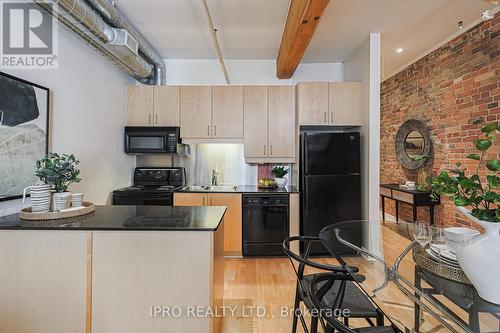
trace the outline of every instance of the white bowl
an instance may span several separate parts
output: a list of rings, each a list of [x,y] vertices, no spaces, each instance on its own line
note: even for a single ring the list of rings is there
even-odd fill
[[[456,254],[457,251],[465,245],[474,237],[480,234],[480,232],[476,230],[463,227],[451,227],[449,228],[445,228],[444,231],[445,237],[447,241],[448,246],[452,253]]]

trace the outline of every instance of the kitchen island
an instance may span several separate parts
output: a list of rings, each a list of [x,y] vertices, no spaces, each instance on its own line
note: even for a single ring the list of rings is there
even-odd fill
[[[101,206],[93,213],[75,219],[34,222],[20,220],[16,214],[0,218],[0,333],[30,332],[90,332],[95,333],[124,332],[217,332],[220,325],[220,317],[209,315],[222,305],[224,272],[223,251],[224,240],[223,223],[226,207]]]

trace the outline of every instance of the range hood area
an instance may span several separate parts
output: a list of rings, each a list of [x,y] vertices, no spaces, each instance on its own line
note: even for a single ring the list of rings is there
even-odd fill
[[[55,1],[35,0],[38,5],[56,18],[66,27],[72,31],[102,54],[110,59],[119,67],[137,80],[145,84],[153,84],[160,85],[165,84],[165,65],[162,58],[143,36],[132,25],[120,12],[115,6],[113,1],[107,0],[59,0]]]

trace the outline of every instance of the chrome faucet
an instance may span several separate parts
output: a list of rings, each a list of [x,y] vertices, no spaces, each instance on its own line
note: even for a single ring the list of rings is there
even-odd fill
[[[217,167],[217,166],[213,169],[212,170],[212,178],[211,185],[213,186],[217,186],[218,184],[218,176],[220,173]]]

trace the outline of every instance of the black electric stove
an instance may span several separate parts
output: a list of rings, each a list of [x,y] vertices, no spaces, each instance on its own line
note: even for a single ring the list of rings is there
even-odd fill
[[[123,188],[113,191],[113,205],[150,205],[169,206],[173,205],[173,190],[186,185],[186,173],[184,168],[180,167],[137,167],[134,171],[134,179],[133,186]]]

